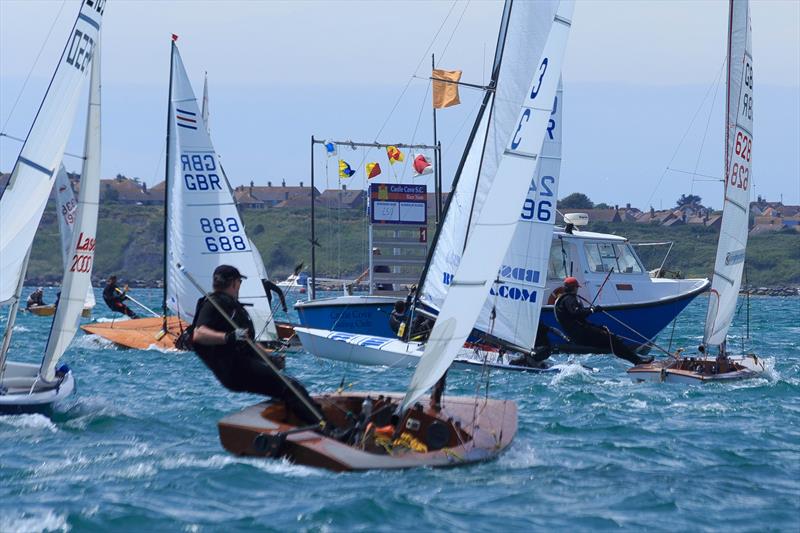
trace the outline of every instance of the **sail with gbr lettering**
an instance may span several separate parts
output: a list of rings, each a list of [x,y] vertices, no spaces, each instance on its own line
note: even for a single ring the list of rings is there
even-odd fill
[[[223,263],[235,266],[247,279],[243,280],[238,299],[247,305],[254,323],[258,340],[274,340],[277,335],[252,248],[203,118],[203,114],[193,91],[176,45],[173,40],[172,49],[167,158],[167,200],[169,207],[167,218],[167,238],[166,295],[168,307],[186,321],[192,321],[199,294],[192,284],[176,267],[181,263],[208,291],[212,291],[212,275],[215,268]]]
[[[731,0],[729,17],[726,128],[724,203],[721,227],[707,312],[703,344],[717,346],[724,344],[734,316],[744,265],[748,233],[750,194],[752,183],[753,105],[753,68],[750,13],[748,0]]]
[[[543,51],[538,61],[528,72],[528,91],[515,102],[515,119],[510,119],[506,114],[498,115],[496,120],[512,122],[492,175],[491,185],[486,192],[485,200],[470,231],[462,259],[452,280],[449,290],[402,403],[401,409],[405,410],[442,377],[465,342],[478,318],[489,290],[516,231],[523,202],[537,168],[560,77],[560,71],[566,46],[574,4],[572,0],[564,0],[558,3],[555,14],[545,21],[549,29]],[[509,36],[513,30],[513,20],[517,9],[534,8],[516,31],[524,32],[531,31],[536,17],[535,3],[519,3],[514,5],[509,23]],[[498,80],[498,92],[504,81],[501,76]],[[551,245],[549,236],[546,245]],[[519,199],[518,204],[511,199]]]
[[[77,217],[78,200],[75,195],[66,170],[63,164],[61,164],[57,173],[55,182],[56,208],[59,225],[59,231],[62,247],[62,257],[65,270],[69,265],[69,263],[72,258],[72,239],[73,231]],[[93,308],[96,304],[96,300],[90,284],[87,291],[84,308]]]
[[[91,278],[95,249],[99,202],[101,155],[100,50],[98,38],[91,69],[90,85],[82,176],[74,223],[71,233],[69,251],[65,265],[61,288],[61,297],[56,311],[39,374],[46,381],[54,381],[56,364],[74,337],[87,296],[87,291],[91,291]]]

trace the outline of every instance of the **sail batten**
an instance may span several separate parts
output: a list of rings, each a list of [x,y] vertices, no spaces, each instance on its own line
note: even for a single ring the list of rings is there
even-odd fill
[[[555,12],[542,10],[543,3],[521,3],[515,6],[510,19],[503,63],[507,64],[512,36],[519,37],[520,56],[530,55],[530,39],[544,34],[543,50],[524,73],[525,83],[519,77],[506,80],[501,76],[498,80],[498,93],[504,90],[504,82],[519,91],[513,105],[507,106],[493,119],[497,124],[491,137],[494,153],[501,156],[487,168],[490,186],[483,193],[483,205],[476,217],[463,255],[426,346],[400,408],[407,409],[444,374],[471,332],[486,299],[487,280],[494,279],[513,237],[526,192],[537,169],[537,157],[541,152],[560,77],[560,71],[570,26],[554,23],[555,16],[570,21],[574,5],[571,0],[558,2]],[[500,132],[508,133],[504,141],[499,139]],[[555,209],[548,213],[555,218]],[[514,156],[504,155],[509,150]],[[549,249],[549,237],[546,244]]]

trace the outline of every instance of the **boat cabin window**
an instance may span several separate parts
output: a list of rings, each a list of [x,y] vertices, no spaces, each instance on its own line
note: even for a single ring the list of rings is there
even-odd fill
[[[560,281],[566,277],[572,275],[574,268],[571,268],[571,264],[575,255],[575,248],[572,244],[565,242],[561,239],[553,239],[551,247],[547,275],[548,279],[557,279]],[[573,266],[578,268],[578,265]]]
[[[590,272],[609,272],[613,268],[615,273],[642,273],[643,269],[634,253],[627,243],[587,243],[584,244],[588,264]]]

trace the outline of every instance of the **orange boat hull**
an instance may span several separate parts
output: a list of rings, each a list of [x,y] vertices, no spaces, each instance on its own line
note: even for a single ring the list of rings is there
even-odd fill
[[[153,347],[164,349],[175,349],[175,342],[181,332],[187,328],[189,324],[175,316],[169,316],[167,320],[167,333],[162,335],[163,318],[159,317],[141,318],[100,323],[93,323],[81,326],[85,332],[99,336],[121,346],[134,349],[147,350]]]

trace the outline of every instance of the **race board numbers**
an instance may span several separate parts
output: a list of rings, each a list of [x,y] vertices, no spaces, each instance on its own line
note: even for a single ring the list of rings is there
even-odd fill
[[[238,251],[246,251],[248,247],[239,223],[235,217],[217,218],[210,218],[200,217],[199,222],[200,228],[205,235],[204,240],[207,250],[212,253]]]

